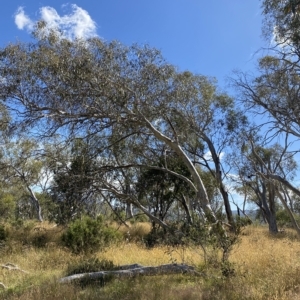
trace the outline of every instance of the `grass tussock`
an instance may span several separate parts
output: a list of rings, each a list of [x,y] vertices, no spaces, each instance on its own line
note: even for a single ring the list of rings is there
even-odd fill
[[[120,226],[116,226],[118,225],[114,224],[114,227],[120,231],[123,235],[126,241],[129,242],[139,242],[143,241],[143,239],[151,230],[151,224],[147,222],[143,222],[141,223],[137,222],[133,223],[127,222],[125,227],[124,223]]]
[[[55,227],[51,224],[43,224],[41,229],[34,229],[42,225],[33,224],[19,228],[7,227],[8,237],[1,247],[0,265],[11,262],[29,273],[18,270],[8,270],[0,267],[0,281],[9,288],[0,290],[0,299],[113,299],[192,299],[253,299],[258,300],[281,299],[300,299],[300,241],[292,231],[286,231],[274,236],[269,235],[266,228],[250,226],[243,230],[239,244],[235,245],[230,257],[230,267],[235,270],[228,276],[222,276],[221,268],[209,262],[205,265],[202,249],[198,248],[186,248],[156,247],[149,249],[141,244],[125,238],[124,242],[112,245],[104,251],[93,254],[93,258],[82,255],[74,255],[60,244],[60,238],[64,229]],[[104,284],[89,284],[84,286],[73,284],[59,284],[57,279],[66,275],[69,269],[80,267],[89,267],[92,260],[98,262],[111,262],[115,265],[138,263],[142,265],[157,265],[174,262],[191,264],[197,267],[204,276],[178,275],[143,277],[131,278],[122,280],[115,278]],[[141,232],[147,233],[146,225],[132,224],[133,232],[140,232],[136,235],[142,237]],[[35,242],[36,237],[43,233],[47,236],[41,245]]]

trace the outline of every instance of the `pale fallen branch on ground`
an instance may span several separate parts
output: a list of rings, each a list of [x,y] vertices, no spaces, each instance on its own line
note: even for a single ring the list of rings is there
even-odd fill
[[[97,272],[76,274],[61,278],[59,281],[61,283],[70,283],[73,281],[81,281],[79,280],[89,281],[104,280],[105,278],[118,277],[116,278],[127,277],[131,277],[143,275],[147,276],[154,275],[179,274],[183,274],[202,275],[196,271],[194,267],[184,264],[167,264],[154,267],[150,266],[145,267],[138,264],[133,264],[129,265],[120,266],[118,270],[108,271],[101,271]]]
[[[21,269],[17,266],[11,263],[5,263],[7,264],[2,264],[1,267],[9,270],[16,270],[20,271],[24,273],[30,273],[26,271]]]
[[[1,282],[0,283],[0,287],[4,289],[8,288]]]

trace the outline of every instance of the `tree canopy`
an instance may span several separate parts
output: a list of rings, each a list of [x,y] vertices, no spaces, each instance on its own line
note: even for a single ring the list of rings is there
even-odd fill
[[[111,194],[125,202],[133,204],[156,221],[154,217],[139,201],[132,188],[137,180],[137,174],[143,169],[155,168],[186,183],[194,194],[195,209],[200,213],[204,212],[207,219],[216,223],[216,217],[210,205],[210,200],[201,176],[197,170],[196,165],[201,164],[215,176],[222,190],[230,223],[233,224],[232,214],[221,173],[220,155],[232,142],[240,127],[246,124],[245,118],[242,113],[236,110],[233,100],[227,94],[218,91],[215,79],[185,71],[181,72],[164,60],[159,51],[148,46],[126,46],[114,41],[109,43],[96,38],[85,41],[80,40],[70,41],[62,38],[54,32],[43,35],[44,24],[40,23],[34,34],[37,38],[36,42],[11,44],[0,51],[0,72],[1,82],[0,97],[13,117],[10,129],[16,133],[27,131],[33,138],[54,140],[58,135],[66,142],[79,138],[95,139],[93,143],[95,158],[94,169],[88,176],[94,176],[93,187],[105,197]],[[190,175],[166,162],[171,153],[175,153],[185,166]],[[122,188],[130,169],[135,170],[128,189]],[[207,152],[211,152],[216,172],[205,155]],[[154,165],[164,155],[164,164]]]

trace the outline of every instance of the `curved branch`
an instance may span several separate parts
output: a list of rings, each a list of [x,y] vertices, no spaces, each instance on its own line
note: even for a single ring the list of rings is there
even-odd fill
[[[256,172],[261,176],[269,179],[273,179],[278,181],[295,193],[296,195],[300,196],[300,190],[299,190],[285,179],[278,175],[274,174],[265,174],[260,172]]]

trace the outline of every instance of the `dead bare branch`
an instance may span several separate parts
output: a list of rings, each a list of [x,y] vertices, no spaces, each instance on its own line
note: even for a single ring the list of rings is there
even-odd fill
[[[108,278],[112,276],[119,278],[139,276],[143,275],[146,276],[156,275],[177,274],[183,274],[202,275],[196,271],[194,267],[184,264],[168,264],[157,266],[142,266],[138,264],[130,265],[120,266],[119,270],[111,271],[103,271],[88,273],[77,274],[61,278],[59,281],[61,283],[70,283],[75,281],[86,280],[91,280],[91,281]]]
[[[12,270],[20,271],[24,273],[27,273],[28,275],[29,272],[19,268],[17,265],[10,263],[5,263],[7,264],[2,264],[1,267],[7,269],[11,271]]]

